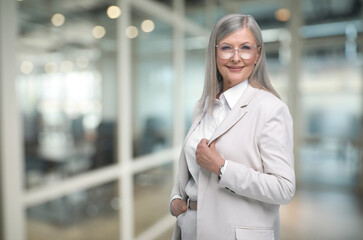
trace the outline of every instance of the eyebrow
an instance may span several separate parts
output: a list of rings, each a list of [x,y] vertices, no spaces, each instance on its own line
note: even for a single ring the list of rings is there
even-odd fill
[[[253,43],[247,41],[245,42],[244,42],[238,45],[250,44],[254,45]],[[231,45],[233,44],[223,42],[219,44],[224,44]],[[255,44],[255,46],[256,45],[258,44]]]

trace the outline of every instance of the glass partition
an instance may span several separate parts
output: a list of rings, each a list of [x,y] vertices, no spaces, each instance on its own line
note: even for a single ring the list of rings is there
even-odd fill
[[[173,103],[173,81],[174,77],[173,72],[173,56],[172,27],[154,18],[149,17],[142,12],[134,11],[132,15],[132,25],[126,30],[128,37],[132,39],[132,82],[133,94],[132,107],[134,154],[135,157],[147,154],[170,147],[172,143]]]
[[[67,196],[39,205],[27,209],[27,239],[30,240],[96,240],[118,240],[120,235],[119,222],[119,210],[118,185],[115,181],[100,186],[83,191],[71,194]]]
[[[160,4],[166,5],[168,7],[172,8],[173,4],[173,0],[151,0],[154,1]]]
[[[173,164],[169,163],[162,166],[158,167],[139,173],[134,176],[134,197],[135,201],[134,205],[135,221],[135,237],[169,214],[169,201],[171,190],[173,186]]]
[[[358,180],[361,169],[360,137],[362,112],[361,105],[362,84],[361,77],[361,67],[357,58],[351,59],[349,54],[347,55],[344,44],[338,42],[329,46],[320,46],[318,51],[315,49],[308,49],[304,57],[301,87],[302,95],[301,101],[303,114],[301,114],[302,118],[303,141],[300,152],[301,156],[301,161],[299,171],[299,175],[304,183],[311,184],[317,184],[339,186],[354,186],[359,183]]]
[[[266,56],[267,64],[271,83],[283,101],[287,104],[288,98],[289,81],[288,78],[288,67],[282,58],[280,48],[282,48],[279,43],[265,43]]]
[[[22,115],[24,134],[25,164],[25,188],[31,188],[42,185],[87,171],[111,164],[115,162],[115,150],[116,89],[115,52],[116,47],[115,34],[116,22],[107,15],[108,1],[87,2],[53,1],[22,1],[19,5],[18,14],[19,34],[17,50],[17,57],[19,68],[17,83],[18,95]]]
[[[191,124],[193,108],[201,96],[203,91],[205,68],[205,63],[206,51],[208,44],[208,38],[203,36],[196,36],[186,35],[185,40],[185,56],[184,93],[183,99],[185,108],[186,127],[186,131],[188,131]]]

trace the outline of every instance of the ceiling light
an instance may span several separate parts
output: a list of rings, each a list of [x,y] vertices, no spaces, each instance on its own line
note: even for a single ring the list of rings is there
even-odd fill
[[[50,63],[46,63],[44,67],[45,72],[48,74],[49,74],[53,73],[57,71],[57,67],[56,63],[52,62],[48,62]]]
[[[84,69],[87,68],[87,67],[89,63],[89,58],[85,56],[80,56],[76,58],[76,65],[80,68]]]
[[[63,25],[65,21],[65,16],[61,14],[57,13],[53,15],[51,19],[51,21],[53,25],[58,27],[59,26]]]
[[[136,38],[138,35],[138,29],[134,26],[131,26],[127,27],[127,28],[125,32],[127,37],[131,39]]]
[[[154,30],[155,26],[153,21],[151,20],[144,20],[141,25],[142,30],[145,32],[150,32]]]
[[[66,72],[71,72],[73,70],[74,66],[73,62],[72,62],[68,60],[64,61],[63,61],[60,66],[61,71]]]
[[[102,26],[95,26],[92,31],[93,36],[97,39],[103,38],[105,36],[106,32],[105,28]]]
[[[114,19],[118,18],[121,14],[121,9],[117,6],[110,6],[109,8],[108,6],[107,13],[108,17],[112,19]]]
[[[22,63],[20,67],[21,72],[27,75],[31,73],[33,69],[33,63],[29,61],[26,61],[22,62]]]
[[[289,20],[291,16],[291,14],[290,10],[285,8],[282,8],[278,10],[275,13],[275,17],[278,21],[285,22]]]

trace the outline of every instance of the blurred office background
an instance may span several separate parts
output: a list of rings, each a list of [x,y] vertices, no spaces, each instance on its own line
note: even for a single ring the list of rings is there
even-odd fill
[[[298,186],[296,196],[288,206],[281,207],[281,240],[356,240],[363,239],[363,166],[362,161],[363,125],[363,0],[118,0],[0,0],[0,93],[1,179],[0,240],[93,240],[170,239],[175,219],[169,215],[169,196],[176,173],[178,157],[183,138],[190,124],[193,105],[200,96],[203,86],[205,54],[209,34],[217,19],[228,13],[247,13],[255,17],[263,32],[271,81],[289,107],[294,118],[296,171]]]

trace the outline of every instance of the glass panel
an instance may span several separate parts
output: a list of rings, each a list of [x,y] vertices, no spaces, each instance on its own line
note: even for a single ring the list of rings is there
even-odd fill
[[[173,163],[169,163],[162,166],[136,174],[134,177],[134,197],[135,201],[134,205],[135,219],[135,237],[150,227],[163,217],[169,214],[169,201],[171,190],[173,186]]]
[[[287,96],[289,84],[288,81],[288,70],[286,61],[283,58],[280,53],[281,51],[278,46],[279,44],[278,42],[275,42],[271,43],[265,43],[265,47],[267,64],[271,83],[283,101],[287,104]],[[283,46],[280,46],[280,48],[283,48]]]
[[[191,119],[194,106],[201,96],[203,90],[205,71],[205,61],[206,49],[208,45],[208,38],[201,36],[191,36],[187,35],[185,39],[185,74],[184,85],[185,89],[184,92],[185,94],[183,98],[184,99],[186,118],[186,131],[188,131],[191,124]]]
[[[233,13],[248,14],[253,16],[256,20],[262,29],[269,28],[277,28],[283,26],[285,22],[278,21],[275,16],[275,11],[279,9],[282,5],[283,1],[277,0],[251,1],[226,1],[210,0],[206,1],[202,0],[195,1],[185,1],[185,13],[186,17],[194,22],[204,26],[211,30],[214,26],[217,20],[228,14]]]
[[[198,1],[185,1],[185,14],[188,19],[200,25],[206,25],[206,20],[207,16],[209,17],[213,16],[214,18],[214,12],[215,8],[209,10],[211,11],[207,12],[206,10],[206,6],[205,1],[201,0],[196,0]]]
[[[170,26],[153,18],[148,17],[145,13],[133,12],[132,17],[132,22],[133,26],[129,28],[129,38],[134,37],[132,43],[132,54],[133,62],[132,66],[133,102],[133,126],[134,156],[138,156],[170,147],[172,143],[173,84],[172,34],[172,30]]]
[[[27,239],[30,240],[95,240],[118,240],[120,235],[119,225],[118,184],[113,182],[84,191],[79,192],[27,209]]]
[[[320,184],[353,186],[358,184],[358,179],[361,167],[361,162],[360,138],[362,110],[361,105],[362,86],[360,66],[356,64],[357,58],[350,56],[351,53],[346,51],[347,46],[337,42],[328,46],[319,46],[318,49],[308,49],[304,62],[302,77],[302,90],[303,96],[302,100],[303,114],[301,114],[303,122],[303,143],[301,147],[301,163],[299,168],[301,180],[306,183],[315,184]]]
[[[106,13],[109,4],[105,1],[90,2],[68,1],[40,1],[35,0],[18,2],[19,30],[17,53],[19,67],[19,73],[17,81],[18,95],[21,108],[24,128],[25,172],[25,187],[31,188],[60,179],[107,165],[112,164],[115,160],[114,147],[116,110],[116,81],[115,60],[116,56],[115,35],[116,25],[114,19],[110,19]]]
[[[172,239],[172,235],[173,233],[174,227],[171,228],[164,233],[160,236],[159,235],[158,240],[168,240]]]
[[[162,4],[163,4],[171,8],[172,8],[173,2],[173,0],[151,0]]]

